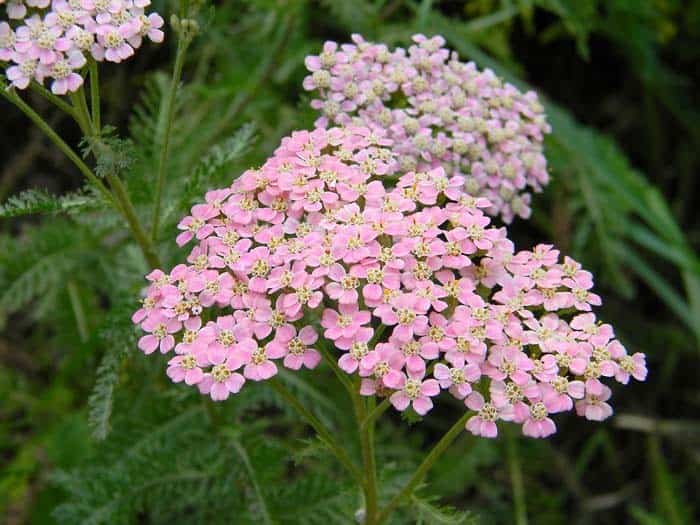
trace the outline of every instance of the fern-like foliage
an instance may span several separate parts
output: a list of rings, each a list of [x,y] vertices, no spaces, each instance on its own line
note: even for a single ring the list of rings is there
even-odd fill
[[[179,215],[188,211],[194,202],[201,201],[206,190],[218,187],[228,186],[232,181],[231,169],[234,163],[244,157],[254,142],[256,130],[254,124],[246,124],[240,128],[231,136],[220,143],[213,145],[201,159],[190,175],[186,177],[179,193],[179,199],[166,206],[165,211],[165,223],[179,220]]]
[[[480,522],[477,517],[470,512],[459,510],[449,506],[443,506],[436,503],[434,499],[422,498],[414,496],[412,499],[412,506],[417,515],[416,523],[420,525],[475,525]]]
[[[370,22],[376,18],[377,8],[373,3],[363,0],[323,0],[323,4],[327,7],[331,14],[343,25],[347,27],[352,27],[356,31],[366,33],[370,30]]]
[[[229,168],[233,162],[238,160],[247,153],[254,141],[256,129],[253,124],[245,124],[231,136],[222,142],[211,147],[209,151],[204,155],[191,175],[185,180],[185,189],[183,196],[185,206],[189,205],[194,198],[201,198],[202,191],[221,181],[222,174]],[[231,179],[230,175],[226,172],[226,178]],[[227,179],[227,183],[232,182]]]
[[[95,386],[88,399],[88,421],[92,430],[93,437],[98,440],[106,439],[110,429],[110,419],[112,412],[114,390],[119,380],[119,371],[127,349],[120,345],[108,348],[97,369]]]
[[[47,309],[56,293],[64,289],[68,277],[74,275],[77,269],[85,265],[89,266],[91,257],[89,234],[85,230],[72,226],[66,221],[58,220],[44,223],[39,227],[33,228],[20,240],[15,239],[12,250],[3,250],[0,254],[0,265],[3,269],[0,296],[0,315],[6,315],[15,312],[36,300],[34,314]]]
[[[0,218],[10,218],[34,214],[73,213],[102,207],[103,203],[91,190],[87,189],[58,196],[53,195],[42,189],[28,189],[8,198],[6,202],[0,206]]]
[[[83,154],[86,156],[93,154],[96,160],[94,172],[98,177],[119,176],[128,171],[132,166],[136,159],[136,149],[132,140],[121,138],[115,135],[113,129],[107,128],[101,137],[97,140],[86,139],[83,143]]]

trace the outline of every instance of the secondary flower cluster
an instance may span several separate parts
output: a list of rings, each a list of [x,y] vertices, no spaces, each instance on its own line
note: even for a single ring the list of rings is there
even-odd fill
[[[14,22],[0,21],[0,62],[6,62],[6,76],[14,87],[24,90],[32,80],[42,84],[46,79],[51,80],[51,89],[54,94],[61,95],[78,90],[83,83],[83,77],[79,71],[86,65],[86,55],[98,61],[120,62],[132,56],[145,37],[154,42],[161,42],[164,36],[162,31],[163,19],[158,13],[145,14],[144,9],[150,4],[150,0],[12,0],[6,4],[7,17]]]
[[[167,274],[159,270],[150,273],[146,297],[133,318],[147,333],[138,343],[145,353],[175,351],[167,372],[173,381],[194,385],[217,401],[237,393],[247,380],[258,381],[274,377],[280,364],[290,369],[313,368],[320,362],[322,349],[347,373],[360,375],[360,394],[387,397],[396,409],[426,414],[443,389],[475,412],[466,425],[475,435],[496,436],[498,420],[518,422],[527,436],[546,437],[556,430],[550,414],[574,409],[587,419],[600,420],[610,415],[610,389],[600,381],[607,376],[625,384],[631,376],[643,380],[646,374],[643,354],[628,355],[609,325],[599,323],[590,309],[601,301],[592,291],[592,275],[548,245],[516,253],[503,228],[492,228],[483,210],[491,203],[464,193],[464,178],[439,168],[400,174],[392,142],[378,130],[350,126],[293,133],[260,169],[247,171],[228,188],[212,191],[180,223],[179,245],[197,241],[186,261]]]
[[[319,95],[310,105],[323,113],[315,124],[321,127],[352,124],[385,130],[400,158],[402,172],[423,171],[440,166],[450,175],[463,175],[465,190],[472,195],[488,198],[490,204],[485,211],[508,222],[516,215],[526,218],[530,215],[530,190],[539,191],[548,181],[545,158],[542,152],[543,135],[551,131],[543,113],[543,108],[534,92],[522,94],[512,85],[504,82],[489,70],[479,71],[474,64],[460,62],[457,54],[444,48],[445,40],[438,36],[429,39],[422,35],[413,36],[414,46],[389,50],[386,45],[366,42],[360,35],[353,35],[353,43],[340,46],[334,42],[326,42],[320,55],[307,57],[306,66],[311,73],[304,81],[304,87]]]

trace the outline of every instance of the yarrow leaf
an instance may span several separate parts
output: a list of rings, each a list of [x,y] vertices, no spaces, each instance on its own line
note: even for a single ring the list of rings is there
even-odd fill
[[[42,189],[29,189],[8,198],[6,202],[0,206],[0,218],[10,218],[33,214],[71,213],[91,209],[101,208],[103,204],[94,194],[91,190],[83,190],[59,196],[53,195]]]
[[[112,412],[114,390],[119,380],[119,370],[128,349],[126,346],[113,346],[108,348],[97,369],[95,385],[88,399],[88,420],[94,439],[101,440],[106,438],[110,430],[110,419]]]

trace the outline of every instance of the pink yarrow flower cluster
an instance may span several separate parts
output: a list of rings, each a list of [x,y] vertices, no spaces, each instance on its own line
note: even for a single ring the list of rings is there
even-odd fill
[[[43,84],[47,80],[51,82],[51,90],[54,94],[61,95],[78,90],[83,84],[82,70],[89,56],[98,61],[120,62],[132,56],[145,37],[154,42],[160,42],[164,39],[162,17],[156,13],[146,14],[145,10],[150,4],[150,0],[11,0],[5,7],[9,21],[0,21],[0,62],[5,62],[5,74],[13,87],[24,89],[33,81]]]
[[[261,168],[247,171],[228,188],[212,191],[180,223],[179,245],[197,241],[186,261],[168,273],[152,271],[142,307],[132,317],[146,333],[138,343],[143,352],[174,352],[167,371],[172,380],[193,385],[213,399],[222,400],[238,392],[246,382],[271,379],[281,368],[316,368],[324,348],[345,372],[359,377],[360,394],[388,398],[395,409],[427,414],[441,394],[453,396],[474,412],[465,427],[476,435],[496,437],[498,420],[519,423],[527,436],[546,437],[556,430],[551,415],[569,410],[594,421],[610,416],[608,377],[622,383],[647,376],[643,354],[628,355],[609,325],[599,322],[591,311],[601,300],[592,290],[593,278],[579,264],[547,245],[516,253],[503,228],[493,228],[484,212],[491,203],[458,190],[464,183],[462,175],[449,175],[440,167],[402,174],[392,141],[379,130],[351,126],[292,133]],[[396,177],[396,184],[389,188],[387,175]]]
[[[320,55],[307,57],[306,66],[311,73],[304,81],[304,87],[318,96],[310,105],[322,113],[315,125],[322,127],[353,124],[385,130],[399,156],[402,172],[423,171],[442,166],[447,174],[462,176],[464,191],[474,196],[487,198],[491,204],[484,210],[490,215],[499,216],[508,224],[515,215],[526,218],[530,215],[531,191],[538,191],[549,182],[542,142],[550,128],[545,119],[542,106],[534,92],[522,93],[512,85],[503,81],[490,70],[479,71],[473,63],[461,63],[457,54],[446,49],[444,39],[439,36],[431,38],[415,34],[413,46],[391,50],[386,45],[367,42],[359,35],[353,35],[353,43],[340,45],[334,42],[326,42]]]

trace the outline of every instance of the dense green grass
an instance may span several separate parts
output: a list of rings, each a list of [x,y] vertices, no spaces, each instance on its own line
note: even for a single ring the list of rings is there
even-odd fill
[[[318,2],[259,0],[221,3],[200,15],[202,30],[186,57],[183,86],[176,97],[174,134],[168,163],[162,236],[156,248],[168,268],[182,256],[173,243],[176,221],[208,188],[225,185],[245,167],[261,163],[289,130],[311,126],[314,118],[301,87],[304,55],[317,51],[325,38],[346,41],[354,31],[391,44],[406,44],[412,33],[442,34],[461,56],[542,94],[553,130],[545,147],[554,182],[534,201],[535,216],[512,225],[512,235],[523,249],[537,240],[551,241],[593,270],[606,305],[601,314],[630,350],[648,354],[649,380],[615,392],[616,417],[598,425],[573,417],[558,418],[560,431],[552,440],[532,441],[509,434],[493,443],[464,435],[441,460],[408,513],[397,517],[395,523],[485,523],[682,525],[700,521],[695,497],[700,491],[700,257],[700,201],[696,177],[700,170],[700,104],[697,98],[700,51],[700,2],[636,0],[479,0],[463,3],[402,0],[325,0]],[[130,318],[147,266],[121,219],[83,187],[78,172],[36,132],[15,108],[3,103],[2,167],[0,177],[0,309],[0,514],[10,523],[262,523],[266,515],[275,523],[349,523],[360,497],[338,472],[326,449],[268,388],[250,388],[234,400],[213,408],[189,389],[170,385],[163,373],[165,359],[146,359],[136,349]],[[148,220],[157,163],[157,131],[172,67],[174,39],[160,47],[148,46],[129,65],[104,68],[105,122],[117,127],[116,157],[101,161],[124,177],[139,214]],[[454,422],[457,412],[443,406],[418,426],[388,414],[378,429],[380,474],[385,499],[402,484],[428,446]],[[348,402],[331,387],[330,373],[282,376],[318,417],[343,431]],[[41,113],[77,146],[80,131],[33,97]],[[170,14],[176,6],[158,3],[159,12]]]

